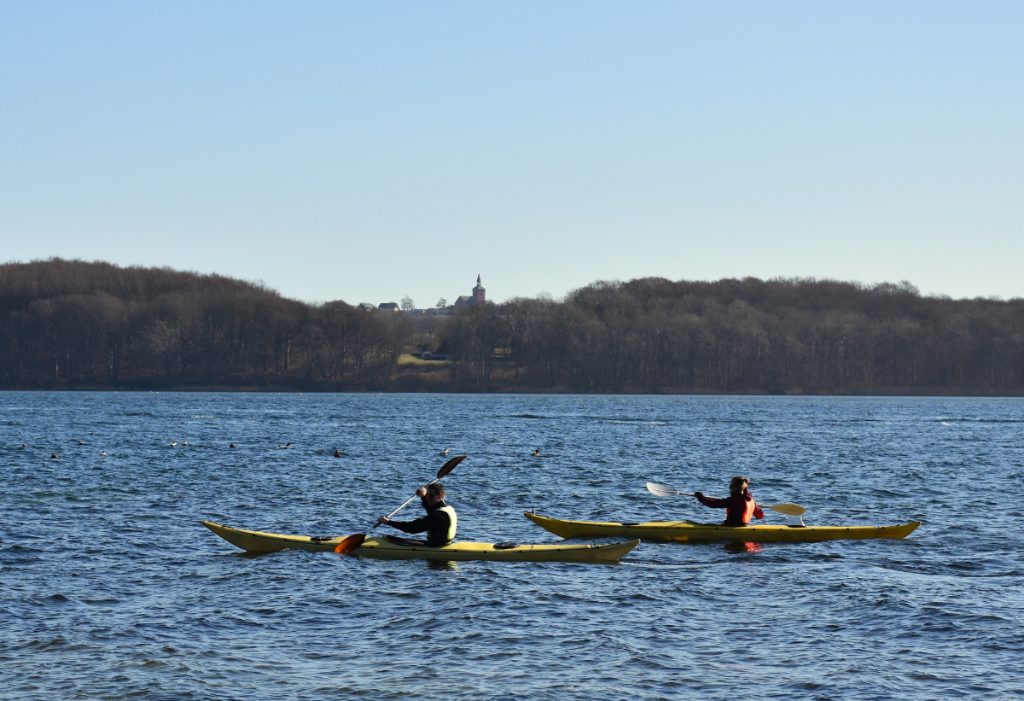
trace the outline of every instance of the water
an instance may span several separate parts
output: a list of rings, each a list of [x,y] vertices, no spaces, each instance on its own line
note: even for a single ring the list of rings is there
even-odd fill
[[[1024,401],[1017,399],[944,399],[550,396],[0,393],[0,699],[640,699],[1014,699],[1024,697],[1019,661],[1024,644],[1024,577],[1018,494],[1024,471]],[[755,552],[733,553],[721,545],[642,545],[618,565],[385,562],[298,551],[248,558],[197,524],[203,518],[280,533],[339,534],[365,530],[374,517],[397,506],[440,468],[444,447],[471,455],[446,480],[464,539],[550,542],[557,539],[522,518],[525,509],[562,517],[638,520],[720,517],[689,498],[659,499],[643,489],[647,479],[721,495],[734,472],[751,475],[754,494],[764,502],[794,501],[808,506],[808,523],[891,523],[920,518],[925,524],[907,540],[768,545]]]

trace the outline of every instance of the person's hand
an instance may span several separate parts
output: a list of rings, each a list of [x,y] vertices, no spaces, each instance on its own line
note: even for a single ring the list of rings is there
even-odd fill
[[[704,496],[703,493],[698,491],[694,493],[694,496],[698,499],[702,498]]]
[[[421,486],[421,487],[417,489],[416,494],[418,496],[422,498],[427,494],[426,487]]]
[[[375,525],[375,527],[380,525],[382,524],[389,523],[389,520],[387,516],[380,516],[377,521]]]

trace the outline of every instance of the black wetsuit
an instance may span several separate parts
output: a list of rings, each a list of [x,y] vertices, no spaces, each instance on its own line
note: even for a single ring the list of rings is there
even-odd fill
[[[391,520],[388,524],[406,533],[413,534],[427,532],[426,544],[433,547],[439,547],[449,543],[448,534],[451,520],[447,512],[441,509],[448,505],[442,501],[429,508],[424,504],[427,514],[417,519],[407,522]]]

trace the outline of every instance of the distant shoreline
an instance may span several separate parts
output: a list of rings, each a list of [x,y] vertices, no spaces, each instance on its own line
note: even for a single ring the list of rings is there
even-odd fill
[[[805,391],[768,391],[752,389],[725,392],[692,390],[678,391],[585,391],[573,389],[544,389],[521,387],[507,387],[483,389],[465,388],[443,388],[435,387],[412,390],[401,388],[373,387],[323,388],[288,385],[261,386],[248,385],[211,384],[207,385],[130,386],[0,387],[0,392],[65,392],[128,393],[162,393],[313,394],[403,394],[414,395],[437,394],[468,395],[536,395],[541,396],[564,395],[591,396],[691,396],[721,397],[744,396],[815,397],[880,397],[1017,398],[1024,397],[1024,389],[967,388],[872,388],[867,390],[819,392]]]
[[[960,300],[924,297],[909,283],[872,285],[816,279],[725,279],[713,282],[641,278],[625,282],[597,282],[573,292],[565,300],[521,299],[501,304],[488,303],[479,284],[474,304],[457,305],[449,315],[422,316],[336,301],[310,307],[258,286],[218,276],[57,260],[0,266],[0,387],[31,390],[592,394],[673,395],[945,396],[1024,396],[1024,301]]]

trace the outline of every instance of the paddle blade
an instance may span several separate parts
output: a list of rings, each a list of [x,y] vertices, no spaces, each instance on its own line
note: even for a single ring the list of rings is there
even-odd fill
[[[780,503],[782,504],[766,505],[761,505],[765,508],[790,516],[801,516],[806,513],[807,509],[799,504],[791,503]]]
[[[437,472],[436,479],[439,480],[454,470],[455,467],[465,459],[468,455],[464,454],[462,455],[458,455],[448,460]]]
[[[660,497],[665,497],[681,495],[686,496],[692,496],[692,494],[683,492],[673,487],[667,485],[650,482],[646,482],[646,488],[653,494]]]
[[[362,533],[357,533],[344,538],[335,548],[335,553],[342,555],[347,555],[362,545],[367,535]]]

